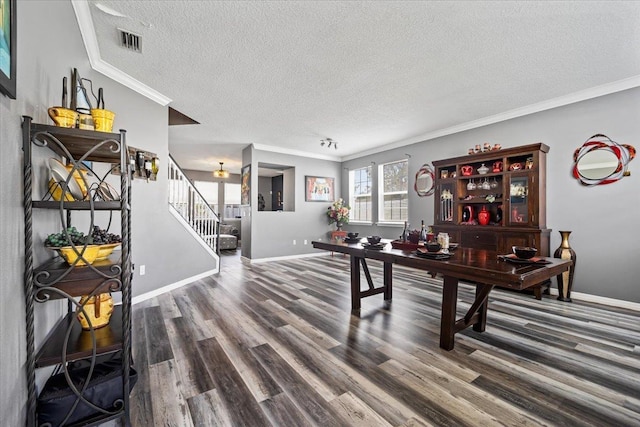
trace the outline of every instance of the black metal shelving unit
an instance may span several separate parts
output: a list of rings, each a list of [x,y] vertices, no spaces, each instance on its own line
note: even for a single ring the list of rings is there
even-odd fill
[[[25,262],[24,285],[26,301],[27,369],[28,400],[27,405],[27,427],[35,426],[39,423],[35,375],[36,369],[56,365],[58,371],[69,373],[71,364],[82,362],[91,368],[83,383],[88,384],[101,356],[121,353],[119,370],[122,376],[122,393],[110,407],[99,406],[88,400],[83,392],[84,388],[69,383],[71,375],[66,375],[67,382],[77,401],[76,407],[83,404],[93,408],[94,414],[64,425],[95,425],[114,419],[124,419],[124,424],[129,425],[129,401],[131,358],[131,232],[131,185],[130,162],[124,129],[117,133],[107,133],[33,123],[31,117],[23,116],[23,144],[25,247]],[[119,211],[121,215],[121,255],[83,266],[70,265],[60,258],[54,258],[34,267],[33,209],[59,210],[62,230],[70,226],[71,211],[78,211],[80,215],[89,215],[93,225],[95,211]],[[120,200],[100,201],[95,197],[96,187],[90,188],[86,201],[64,201],[67,186],[63,185],[62,201],[44,200],[33,200],[34,174],[32,155],[34,148],[48,150],[65,158],[76,169],[84,162],[108,163],[127,173],[120,174]],[[84,306],[78,302],[79,296],[95,296],[104,292],[121,293],[122,304],[116,307],[107,326],[83,330],[77,318]],[[67,314],[47,332],[45,341],[36,350],[34,336],[34,318],[38,306],[60,299],[67,299]],[[66,418],[73,416],[73,407]]]

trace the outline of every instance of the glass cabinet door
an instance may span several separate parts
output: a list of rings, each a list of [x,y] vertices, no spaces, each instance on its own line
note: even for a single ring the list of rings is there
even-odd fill
[[[508,222],[512,225],[527,225],[531,220],[531,214],[529,210],[529,178],[527,174],[522,176],[511,176],[509,188],[508,186],[509,196],[510,210],[508,218]]]
[[[438,195],[439,193],[440,202],[438,207],[437,218],[438,223],[454,223],[454,213],[455,191],[455,182],[448,182],[439,184],[439,188]]]

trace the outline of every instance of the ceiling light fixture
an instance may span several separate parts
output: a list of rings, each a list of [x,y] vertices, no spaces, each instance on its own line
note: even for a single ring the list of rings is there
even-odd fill
[[[219,162],[220,166],[220,169],[213,172],[213,176],[217,178],[227,178],[229,177],[229,173],[227,170],[223,170],[223,162]]]
[[[331,148],[333,146],[336,150],[338,149],[337,145],[337,141],[335,141],[330,138],[325,138],[327,139],[322,139],[320,142],[320,144],[323,148],[326,144],[327,146],[327,148]]]

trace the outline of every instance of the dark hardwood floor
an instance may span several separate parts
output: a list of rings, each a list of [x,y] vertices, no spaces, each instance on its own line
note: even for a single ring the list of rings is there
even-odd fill
[[[236,255],[223,256],[221,273],[134,306],[134,359],[140,378],[132,394],[132,425],[137,426],[511,426],[640,426],[640,312],[581,302],[563,303],[546,294],[541,302],[528,295],[498,290],[491,293],[486,333],[477,333],[470,329],[456,336],[456,348],[449,352],[439,349],[440,280],[420,271],[395,267],[393,304],[385,311],[381,295],[364,299],[361,317],[350,316],[348,258],[327,256],[265,263],[244,264]],[[458,307],[460,316],[471,305],[474,287],[461,285]],[[369,262],[372,275],[381,280],[381,265]]]

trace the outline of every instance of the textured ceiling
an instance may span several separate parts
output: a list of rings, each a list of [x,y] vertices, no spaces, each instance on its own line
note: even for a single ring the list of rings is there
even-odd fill
[[[90,0],[88,4],[98,42],[100,59],[173,100],[171,106],[202,124],[170,127],[170,152],[184,168],[213,171],[221,160],[234,173],[241,169],[241,149],[252,143],[278,151],[342,159],[377,150],[386,145],[400,145],[455,131],[473,123],[484,124],[507,117],[514,110],[529,112],[576,100],[575,93],[598,93],[592,89],[624,80],[631,86],[640,85],[640,2],[485,2],[287,1],[254,2]],[[117,27],[142,35],[142,54],[119,48]],[[337,150],[321,147],[319,141],[327,136],[339,142]]]

